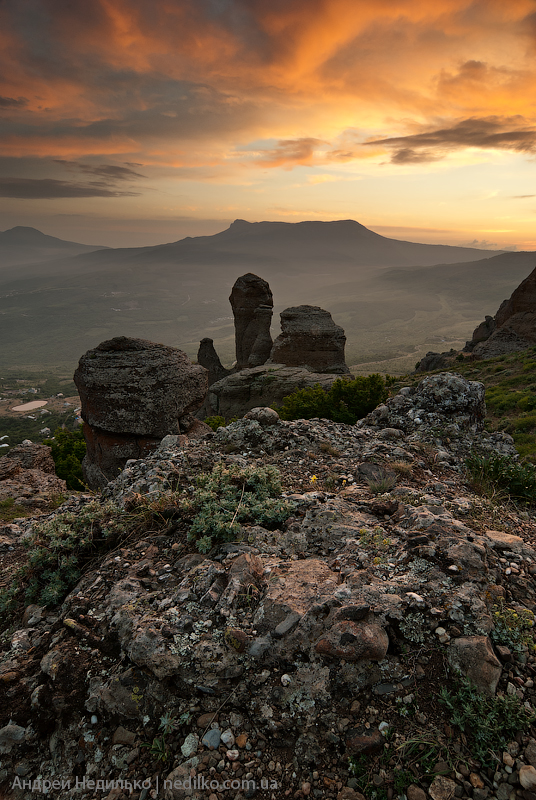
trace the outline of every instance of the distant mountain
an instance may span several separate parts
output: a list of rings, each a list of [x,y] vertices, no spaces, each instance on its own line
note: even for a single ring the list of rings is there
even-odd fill
[[[286,223],[272,222],[249,223],[239,219],[226,230],[212,236],[188,238],[155,247],[102,249],[52,260],[0,270],[0,366],[18,364],[68,364],[70,370],[86,350],[116,335],[137,336],[180,347],[195,358],[200,338],[212,337],[225,364],[234,359],[233,319],[228,297],[235,279],[246,272],[255,272],[270,283],[275,303],[273,334],[279,334],[279,312],[285,307],[298,304],[318,305],[332,312],[335,321],[346,329],[348,363],[390,361],[407,356],[412,366],[427,349],[445,349],[441,341],[457,339],[463,344],[486,313],[492,313],[532,269],[535,254],[503,253],[486,250],[405,242],[382,237],[354,221]]]
[[[88,253],[100,249],[109,249],[104,247],[85,245],[64,240],[44,234],[35,228],[23,226],[17,226],[6,231],[0,233],[0,270],[7,267],[20,264],[42,262],[58,257],[75,256],[84,253]]]

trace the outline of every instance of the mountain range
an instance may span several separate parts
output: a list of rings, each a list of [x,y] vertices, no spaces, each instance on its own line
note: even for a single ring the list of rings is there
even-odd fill
[[[31,228],[16,228],[0,234],[0,367],[74,367],[80,355],[103,340],[119,335],[137,336],[177,346],[195,358],[200,338],[212,337],[224,363],[233,362],[234,327],[228,297],[235,279],[246,272],[254,272],[269,281],[275,300],[273,334],[279,333],[278,312],[287,306],[306,303],[326,308],[347,333],[347,362],[366,372],[378,368],[399,372],[407,371],[426,350],[461,346],[486,314],[491,314],[535,266],[535,252],[509,252],[407,242],[383,237],[355,221],[285,223],[236,221],[216,235],[191,238],[151,247],[115,248],[93,247],[56,239]]]

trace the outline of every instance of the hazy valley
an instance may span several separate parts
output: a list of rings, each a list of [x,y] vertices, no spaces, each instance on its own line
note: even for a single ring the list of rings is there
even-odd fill
[[[347,361],[356,371],[369,372],[378,369],[396,374],[407,372],[426,351],[461,347],[485,314],[491,314],[535,266],[534,252],[506,252],[413,243],[384,238],[354,221],[289,223],[247,223],[239,219],[226,230],[212,236],[190,238],[154,247],[113,249],[96,248],[58,240],[26,227],[0,233],[0,368],[73,370],[81,354],[102,341],[118,335],[136,336],[176,346],[195,358],[200,338],[211,336],[224,364],[234,360],[234,327],[227,296],[237,276],[252,271],[269,281],[275,300],[273,334],[278,335],[280,311],[291,305],[308,303],[326,308],[347,333]]]

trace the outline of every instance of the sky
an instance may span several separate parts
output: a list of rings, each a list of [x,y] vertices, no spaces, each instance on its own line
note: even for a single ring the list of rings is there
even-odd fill
[[[233,219],[286,221],[354,219],[382,235],[407,240],[503,249],[536,250],[536,0],[227,0],[0,0],[0,231],[24,224],[67,240],[121,247],[149,245],[223,231]]]

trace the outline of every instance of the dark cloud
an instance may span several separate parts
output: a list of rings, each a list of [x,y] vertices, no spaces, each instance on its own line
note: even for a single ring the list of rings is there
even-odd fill
[[[26,106],[28,102],[27,99],[23,97],[15,98],[0,96],[0,108],[14,108]]]
[[[114,191],[104,184],[97,182],[84,184],[53,179],[9,178],[0,178],[0,197],[24,199],[80,198],[85,197],[106,197],[135,196],[139,193],[133,192]]]
[[[488,149],[498,149],[529,153],[536,153],[536,128],[528,126],[524,118],[517,115],[510,117],[491,116],[484,118],[471,118],[463,120],[450,127],[441,128],[407,136],[378,139],[366,143],[366,145],[384,145],[393,151],[392,162],[402,164],[442,159],[448,152],[473,147]]]
[[[79,171],[85,173],[99,176],[111,182],[126,180],[132,180],[136,178],[144,178],[145,176],[129,168],[118,165],[111,165],[105,164],[95,165],[85,164],[81,162],[77,162],[58,159],[55,159],[55,163],[61,164],[72,170]]]
[[[327,143],[319,139],[307,137],[296,139],[280,140],[273,149],[264,151],[262,157],[256,161],[256,164],[270,166],[284,166],[291,168],[299,164],[303,164],[312,163],[316,146]]]
[[[528,194],[524,195],[510,196],[510,199],[525,199],[532,198],[536,197],[536,195],[532,194]]]

